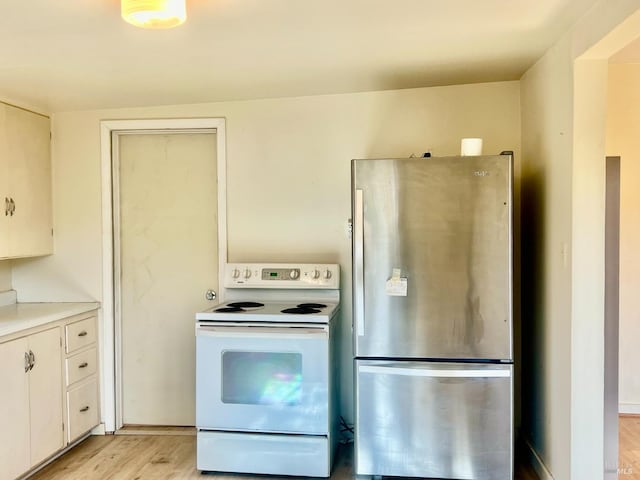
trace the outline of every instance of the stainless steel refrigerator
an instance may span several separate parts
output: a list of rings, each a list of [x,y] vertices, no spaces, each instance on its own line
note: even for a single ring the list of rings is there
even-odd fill
[[[353,324],[356,392],[355,425],[355,475],[449,478],[454,479],[511,479],[513,475],[513,356],[512,327],[512,155],[508,151],[502,155],[365,160],[352,160],[353,282]]]

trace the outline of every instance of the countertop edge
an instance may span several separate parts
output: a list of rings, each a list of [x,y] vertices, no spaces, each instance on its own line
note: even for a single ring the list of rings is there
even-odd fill
[[[0,341],[4,340],[4,337],[12,336],[21,332],[63,320],[67,318],[97,310],[101,306],[99,302],[43,302],[41,303],[31,302],[25,303],[16,303],[0,307]]]

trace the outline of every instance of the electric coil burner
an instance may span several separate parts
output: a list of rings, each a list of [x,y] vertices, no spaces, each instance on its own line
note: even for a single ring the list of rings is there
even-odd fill
[[[229,313],[234,312],[241,312],[248,311],[245,309],[252,308],[257,308],[265,306],[263,303],[247,301],[242,302],[233,302],[226,304],[226,306],[215,308],[215,312]]]
[[[227,304],[231,307],[246,308],[254,308],[263,307],[264,305],[263,303],[248,301],[245,301],[241,302],[234,302]]]
[[[196,314],[196,391],[197,469],[207,471],[324,477],[329,477],[338,436],[336,412],[337,404],[335,378],[331,373],[337,363],[334,345],[340,298],[339,283],[340,273],[338,265],[283,264],[228,264],[225,269],[224,292],[227,302]]]
[[[307,314],[320,313],[320,310],[312,308],[306,307],[301,307],[297,306],[299,307],[288,308],[281,311],[282,313],[289,314]]]

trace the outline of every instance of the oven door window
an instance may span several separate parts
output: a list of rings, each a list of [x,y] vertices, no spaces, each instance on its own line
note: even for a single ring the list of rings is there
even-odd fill
[[[222,356],[222,402],[226,404],[267,405],[281,405],[292,406],[300,404],[302,392],[302,357],[301,353],[234,351],[223,351]]]
[[[329,393],[330,348],[327,328],[321,327],[266,327],[244,326],[206,326],[196,330],[196,425],[201,429],[215,429],[229,431],[252,431],[286,433],[327,434],[330,398]]]

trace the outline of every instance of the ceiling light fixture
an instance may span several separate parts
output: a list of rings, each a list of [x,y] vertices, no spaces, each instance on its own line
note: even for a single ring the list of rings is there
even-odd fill
[[[127,22],[142,28],[171,28],[182,24],[186,19],[186,0],[121,0],[121,14],[123,19]]]

